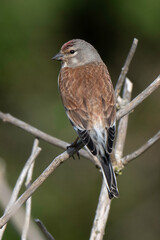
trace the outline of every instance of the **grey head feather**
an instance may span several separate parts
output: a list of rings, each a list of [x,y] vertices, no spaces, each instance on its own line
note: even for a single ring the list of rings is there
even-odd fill
[[[93,62],[102,62],[102,60],[96,49],[89,43],[83,40],[79,39],[74,39],[70,41],[69,42],[62,46],[61,51],[61,52],[64,56],[63,60],[62,61],[62,67],[75,67],[87,64]],[[75,50],[74,54],[69,54],[71,50]]]

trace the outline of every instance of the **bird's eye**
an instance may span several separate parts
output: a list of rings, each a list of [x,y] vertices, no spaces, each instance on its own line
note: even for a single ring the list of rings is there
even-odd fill
[[[70,53],[73,54],[76,52],[74,50],[70,50]]]

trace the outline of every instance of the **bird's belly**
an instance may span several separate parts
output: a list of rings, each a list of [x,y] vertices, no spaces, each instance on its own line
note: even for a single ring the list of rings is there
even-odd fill
[[[107,129],[105,128],[103,128],[103,126],[99,124],[98,126],[98,124],[94,126],[93,127],[90,131],[90,135],[96,145],[101,146],[102,146],[103,149],[106,148],[107,138]]]

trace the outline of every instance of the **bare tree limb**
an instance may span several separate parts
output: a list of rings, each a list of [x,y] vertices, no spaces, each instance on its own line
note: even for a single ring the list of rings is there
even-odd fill
[[[138,39],[134,38],[133,41],[133,42],[128,55],[125,62],[124,67],[123,65],[122,70],[117,82],[115,89],[115,93],[116,97],[117,98],[120,93],[123,83],[128,72],[130,63],[131,63],[133,57],[137,47],[138,43]]]
[[[118,167],[122,165],[121,157],[122,158],[124,146],[125,145],[126,133],[127,135],[128,119],[129,115],[125,115],[124,117],[120,119],[118,128],[116,141],[115,146],[115,156]],[[129,103],[131,99],[131,95],[133,86],[132,82],[127,78],[126,77],[123,93],[123,99],[127,105]]]
[[[4,215],[8,210],[8,209],[12,207],[12,206],[16,200],[18,196],[19,192],[21,188],[26,175],[28,170],[30,166],[38,155],[40,153],[41,149],[41,148],[38,147],[38,142],[39,142],[36,138],[33,144],[33,149],[31,155],[25,164],[25,165],[17,180],[16,184],[13,190],[11,198],[7,206]],[[5,226],[1,229],[0,230],[0,240],[1,240],[5,230],[6,226]]]
[[[142,146],[138,149],[132,153],[122,158],[121,160],[123,164],[124,165],[128,164],[131,161],[139,156],[147,150],[155,143],[160,139],[160,131],[159,131],[150,139]]]
[[[12,116],[11,114],[0,112],[0,118],[4,121],[2,122],[7,122],[12,124],[30,133],[36,137],[42,139],[47,142],[62,148],[66,148],[68,144],[68,143],[65,142],[49,135],[28,124],[23,121],[20,120]]]
[[[7,122],[12,124],[30,133],[36,137],[41,139],[49,143],[59,147],[63,149],[66,149],[70,144],[66,142],[52,136],[48,134],[47,134],[40,130],[23,121],[20,120],[7,113],[4,113],[0,111],[0,120],[1,118],[3,122]],[[82,156],[88,159],[92,160],[91,156],[88,153],[88,152],[82,149],[79,152],[81,156]]]
[[[47,240],[55,240],[51,234],[49,233],[47,229],[43,223],[43,222],[38,219],[35,219],[35,221],[37,224],[39,228],[40,228]]]
[[[99,198],[98,204],[95,217],[94,219],[93,226],[91,232],[91,234],[89,240],[102,240],[104,235],[106,223],[108,218],[111,202],[110,198],[109,200],[107,189],[104,180],[103,181],[101,189],[101,192]]]
[[[118,120],[127,114],[128,114],[143,101],[160,86],[160,74],[147,88],[136,97],[129,103],[123,108],[117,112],[116,116],[117,120]]]

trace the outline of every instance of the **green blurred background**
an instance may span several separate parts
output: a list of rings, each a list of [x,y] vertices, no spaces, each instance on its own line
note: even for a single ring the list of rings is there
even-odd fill
[[[132,98],[136,96],[156,78],[160,71],[160,0],[139,0],[131,1],[125,0],[100,1],[47,0],[16,0],[12,1],[0,0],[0,110],[11,114],[50,134],[71,143],[76,136],[64,112],[58,92],[57,83],[57,77],[60,67],[59,63],[51,61],[51,57],[58,52],[63,43],[74,38],[81,38],[87,40],[96,47],[108,67],[114,87],[134,37],[139,39],[138,49],[131,65],[128,76],[133,82],[134,86]],[[57,169],[38,190],[33,196],[33,202],[32,215],[41,219],[45,224],[56,240],[88,239],[94,216],[100,190],[102,177],[92,163],[82,157],[80,161],[71,159],[66,162]],[[118,179],[120,198],[113,201],[104,239],[121,239],[125,240],[140,239],[159,239],[160,231],[160,146],[157,142],[153,147],[125,168],[122,175]],[[29,134],[9,124],[5,124],[0,121],[0,155],[6,162],[7,177],[9,184],[13,187],[20,172],[31,151],[34,138]],[[159,129],[160,117],[160,92],[158,89],[130,115],[125,154],[129,153],[136,149],[149,139]],[[38,176],[57,154],[61,153],[61,150],[40,140],[42,151],[36,162],[34,178]],[[19,236],[10,223],[3,239],[19,239]],[[0,209],[1,216],[4,210]]]

